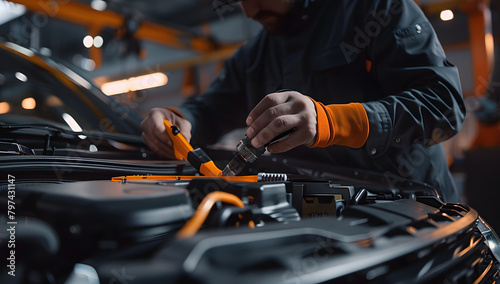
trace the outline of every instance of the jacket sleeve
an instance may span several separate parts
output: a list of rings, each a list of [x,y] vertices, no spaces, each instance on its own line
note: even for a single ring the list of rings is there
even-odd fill
[[[377,157],[383,154],[390,147],[407,147],[415,143],[429,146],[446,140],[458,132],[465,117],[465,109],[461,93],[460,79],[457,68],[447,61],[440,43],[431,25],[419,7],[412,0],[388,0],[386,1],[376,1],[370,17],[365,23],[365,31],[373,36],[367,50],[367,57],[372,63],[371,73],[384,94],[380,99],[362,104],[368,114],[370,133],[365,146],[370,156]],[[378,22],[380,33],[375,29]]]
[[[195,96],[189,99],[178,108],[185,117],[192,125],[192,135],[191,144],[198,146],[203,146],[215,143],[224,133],[237,128],[246,126],[244,124],[247,112],[244,83],[245,78],[244,74],[246,58],[245,52],[245,47],[242,47],[229,59],[225,63],[224,67],[213,82],[210,85],[204,94]]]

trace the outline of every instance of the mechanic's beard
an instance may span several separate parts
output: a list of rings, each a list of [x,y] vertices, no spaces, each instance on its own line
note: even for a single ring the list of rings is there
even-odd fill
[[[267,31],[268,34],[274,35],[278,35],[291,34],[300,29],[303,21],[298,13],[290,12],[284,15],[269,11],[260,11],[253,19],[257,21],[262,24],[263,28]]]
[[[268,33],[273,35],[282,34],[286,31],[287,17],[286,15],[282,15],[274,12],[266,11],[260,11],[253,19],[259,22]]]

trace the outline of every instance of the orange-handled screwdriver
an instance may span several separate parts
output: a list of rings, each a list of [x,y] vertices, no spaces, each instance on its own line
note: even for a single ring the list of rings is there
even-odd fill
[[[187,162],[187,157],[189,152],[194,150],[193,148],[183,135],[181,134],[179,129],[175,126],[171,124],[168,120],[164,120],[164,125],[167,133],[172,141],[173,145],[174,152],[176,159],[180,160],[185,159]]]
[[[173,147],[175,156],[179,161],[183,159],[187,161],[194,167],[203,175],[212,177],[221,176],[223,175],[221,170],[217,167],[208,155],[200,148],[194,149],[181,133],[179,129],[175,126],[171,124],[168,120],[164,120],[164,123],[166,131],[173,143]]]

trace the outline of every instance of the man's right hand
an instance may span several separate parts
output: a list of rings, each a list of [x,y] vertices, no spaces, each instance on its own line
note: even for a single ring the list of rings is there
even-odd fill
[[[170,110],[161,108],[153,108],[148,114],[141,124],[141,127],[143,131],[142,137],[145,142],[150,148],[153,151],[166,158],[175,159],[172,142],[165,130],[163,120],[167,119],[173,125],[177,126],[185,138],[189,142],[191,138],[191,123],[185,119],[180,117]]]

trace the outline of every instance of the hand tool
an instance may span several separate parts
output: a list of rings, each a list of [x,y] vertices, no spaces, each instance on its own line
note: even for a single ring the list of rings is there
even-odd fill
[[[257,175],[235,176],[220,176],[216,177],[225,181],[230,182],[246,182],[250,183],[263,182],[284,182],[290,179],[287,174],[277,173],[258,173]],[[189,176],[163,175],[133,175],[129,176],[123,176],[113,177],[112,180],[114,182],[120,182],[125,183],[128,181],[190,181],[197,178],[207,178],[204,176]]]
[[[279,135],[260,148],[256,148],[251,145],[251,139],[247,136],[241,140],[236,146],[237,154],[233,158],[226,166],[222,172],[223,176],[234,176],[239,174],[244,168],[247,164],[251,164],[261,156],[266,150],[268,146],[283,139],[284,139],[297,129],[293,128]]]
[[[177,159],[181,160],[183,159],[187,161],[203,175],[207,177],[217,177],[230,182],[262,182],[287,181],[287,174],[271,173],[259,173],[258,175],[242,176],[224,176],[222,172],[214,163],[208,155],[200,148],[194,149],[181,133],[177,127],[171,124],[168,120],[164,120],[165,129],[171,139],[173,144],[174,154]],[[173,175],[169,176],[159,175],[135,175],[131,176],[125,176],[113,177],[112,181],[116,182],[139,181],[189,181],[198,178],[203,178],[200,176],[177,176]],[[276,141],[286,136],[287,135],[281,135],[272,140]]]
[[[172,141],[175,157],[179,160],[183,159],[187,161],[201,173],[202,175],[212,177],[222,176],[223,174],[221,170],[217,167],[209,156],[200,148],[194,149],[181,133],[179,129],[175,126],[171,124],[168,120],[164,120],[165,129]]]

